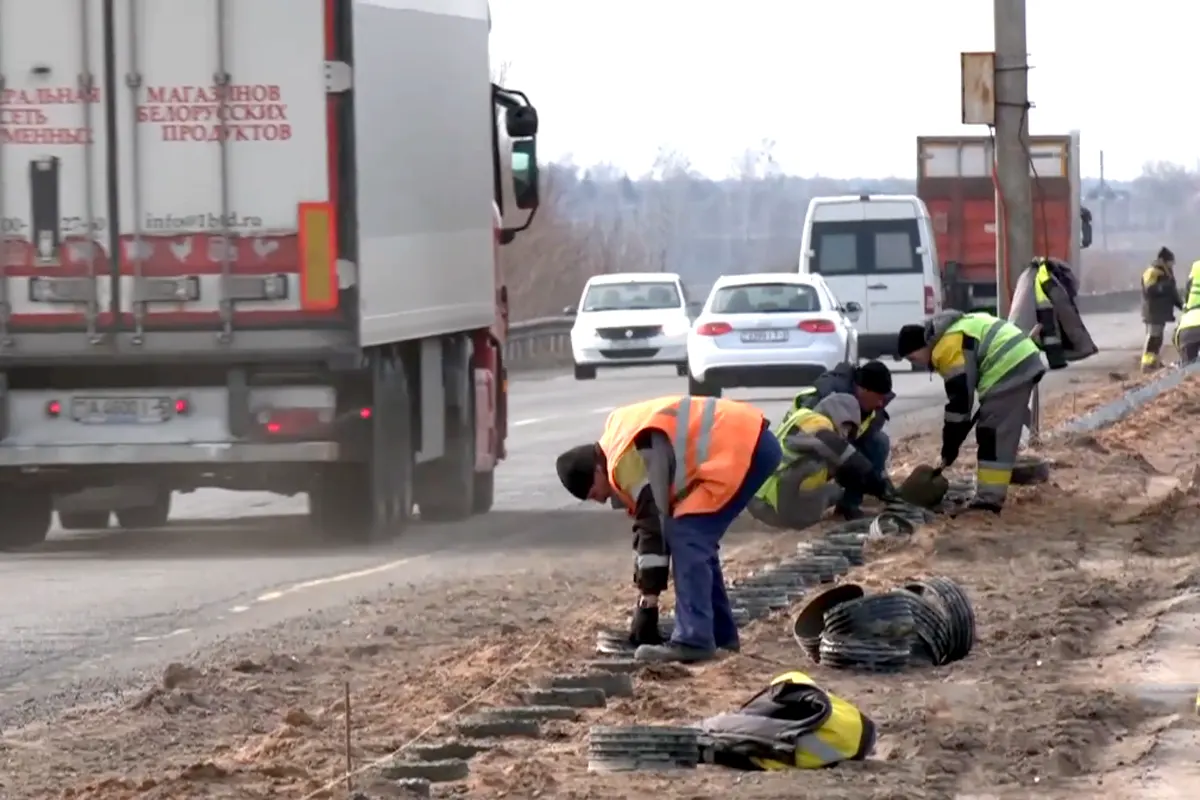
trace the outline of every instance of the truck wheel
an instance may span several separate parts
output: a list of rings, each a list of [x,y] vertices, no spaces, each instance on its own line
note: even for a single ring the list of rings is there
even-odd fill
[[[18,549],[33,546],[44,541],[49,531],[53,516],[53,498],[51,494],[26,487],[19,488],[7,487],[0,494],[0,508],[4,517],[0,522],[0,550]]]
[[[309,517],[311,525],[332,544],[359,544],[389,539],[406,531],[412,516],[414,459],[411,397],[407,374],[400,357],[380,353],[373,358],[373,392],[369,455],[366,461],[324,465],[319,471],[309,491]]]
[[[58,516],[59,524],[65,530],[95,530],[108,528],[109,523],[110,511],[89,511],[63,512],[59,511]]]
[[[495,481],[495,469],[482,473],[478,472],[474,473],[473,506],[473,513],[478,514],[488,513],[494,505]]]
[[[445,451],[442,458],[432,463],[418,469],[417,502],[421,519],[436,522],[458,521],[466,519],[474,513],[476,477],[475,469],[476,429],[473,375],[469,363],[459,365],[468,369],[469,383],[461,398],[448,397],[445,412]]]
[[[115,514],[120,527],[127,530],[134,530],[160,528],[166,525],[169,517],[171,498],[171,492],[167,490],[160,490],[156,496],[154,504],[150,506],[134,507],[115,510]]]

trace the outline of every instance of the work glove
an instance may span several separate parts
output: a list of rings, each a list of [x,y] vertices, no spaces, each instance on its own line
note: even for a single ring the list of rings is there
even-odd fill
[[[634,646],[645,645],[655,645],[662,644],[663,640],[659,626],[659,613],[657,607],[645,607],[639,602],[635,608],[631,622],[630,633],[630,641]]]

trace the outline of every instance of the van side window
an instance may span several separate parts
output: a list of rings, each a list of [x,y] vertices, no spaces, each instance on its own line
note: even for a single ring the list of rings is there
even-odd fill
[[[907,232],[901,231],[881,231],[875,233],[875,267],[878,272],[899,272],[911,270],[915,253],[915,248]]]
[[[816,236],[816,258],[812,271],[825,275],[850,274],[857,271],[858,257],[857,234],[853,232],[832,233]]]

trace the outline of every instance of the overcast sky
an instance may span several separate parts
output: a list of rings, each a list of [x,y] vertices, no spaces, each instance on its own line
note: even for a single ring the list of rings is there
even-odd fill
[[[570,153],[580,165],[608,161],[635,174],[647,170],[661,144],[685,152],[699,170],[716,177],[729,173],[735,155],[765,138],[776,140],[776,158],[788,173],[842,177],[915,174],[915,136],[922,134],[987,133],[960,125],[959,52],[993,49],[992,3],[978,0],[738,0],[492,0],[494,60],[509,63],[507,84],[526,91],[542,113],[541,143],[549,159]],[[1146,160],[1172,160],[1193,167],[1200,158],[1198,96],[1200,8],[1178,0],[1140,0],[1136,3],[1043,0],[1029,3],[1031,123],[1033,134],[1081,130],[1085,174],[1096,175],[1102,148],[1109,177],[1134,178]]]

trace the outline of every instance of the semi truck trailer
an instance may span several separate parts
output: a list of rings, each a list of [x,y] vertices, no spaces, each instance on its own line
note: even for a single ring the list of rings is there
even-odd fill
[[[924,136],[917,139],[917,193],[930,212],[942,274],[943,302],[947,308],[996,311],[997,303],[996,216],[998,204],[994,179],[994,142],[988,136]],[[1033,186],[1035,255],[1060,259],[1079,269],[1081,250],[1091,244],[1091,213],[1081,205],[1078,133],[1030,137],[1029,165]],[[1025,264],[1010,265],[1015,273],[1024,268]]]
[[[0,9],[0,547],[25,547],[46,538],[56,498],[91,490],[124,489],[140,499],[116,510],[124,527],[158,527],[168,520],[171,494],[209,487],[308,495],[309,519],[326,537],[346,542],[398,535],[415,519],[459,520],[492,508],[495,470],[505,454],[507,293],[498,270],[498,249],[525,230],[538,205],[537,113],[523,93],[492,84],[489,57],[490,14],[484,0],[16,0]],[[64,528],[107,525],[109,508],[62,512]]]

